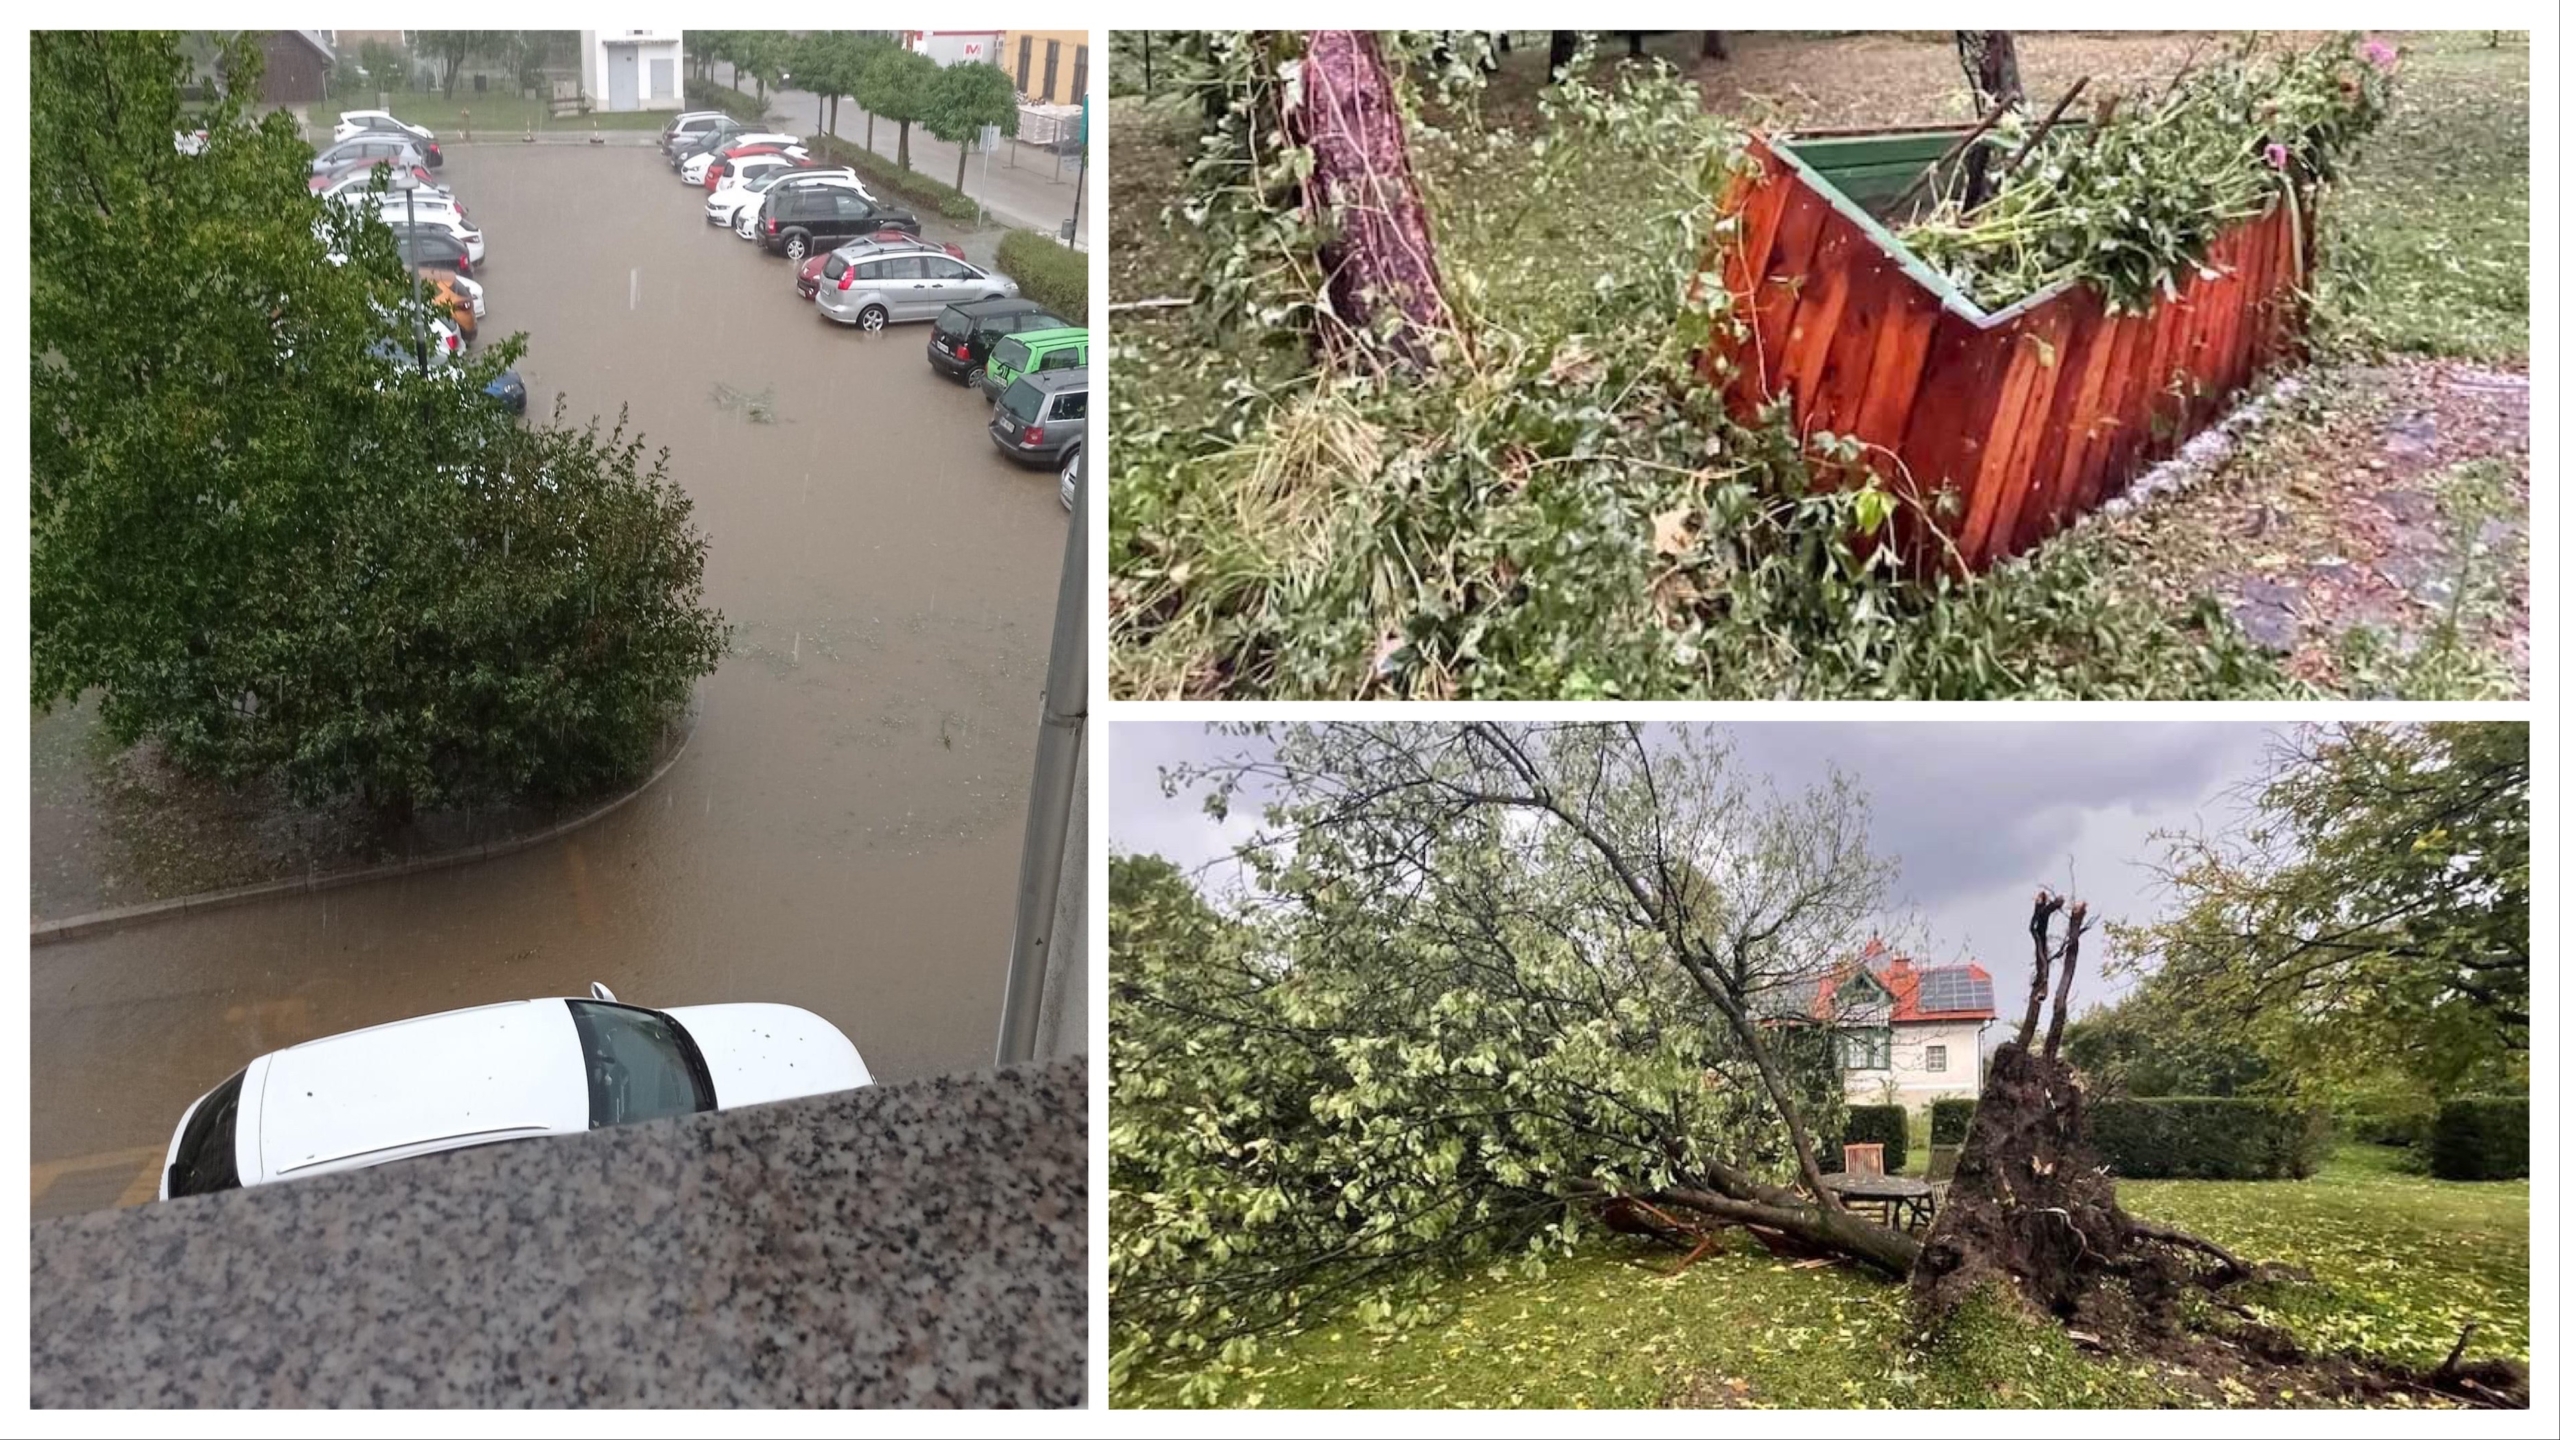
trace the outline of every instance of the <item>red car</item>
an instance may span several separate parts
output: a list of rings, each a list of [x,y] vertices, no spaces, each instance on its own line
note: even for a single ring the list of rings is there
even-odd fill
[[[796,286],[803,299],[814,301],[822,282],[841,280],[847,267],[845,252],[852,249],[873,247],[888,250],[914,245],[939,244],[940,249],[955,259],[966,259],[962,247],[953,244],[927,241],[901,230],[885,229],[874,233],[868,240],[827,252],[811,254],[799,269]]]
[[[703,188],[708,192],[716,190],[732,161],[760,155],[783,155],[797,162],[806,159],[806,151],[774,144],[757,144],[737,147],[722,151],[706,170]]]

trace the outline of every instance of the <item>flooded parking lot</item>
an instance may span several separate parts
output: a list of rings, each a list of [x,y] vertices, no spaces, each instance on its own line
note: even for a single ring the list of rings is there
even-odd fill
[[[733,653],[700,690],[698,724],[683,759],[642,797],[568,838],[483,864],[185,917],[38,948],[33,954],[33,1143],[39,1215],[134,1199],[187,1102],[264,1049],[427,1011],[610,984],[624,999],[653,1006],[761,999],[809,1007],[852,1036],[881,1081],[975,1067],[992,1056],[1046,641],[1067,525],[1052,475],[1011,465],[987,441],[985,403],[926,368],[923,325],[867,336],[817,319],[783,262],[702,223],[702,191],[679,185],[652,148],[482,145],[451,147],[443,174],[488,236],[484,338],[525,331],[531,412],[627,424],[667,451],[711,547],[705,588],[736,629]],[[965,236],[971,259],[992,261],[992,237]]]

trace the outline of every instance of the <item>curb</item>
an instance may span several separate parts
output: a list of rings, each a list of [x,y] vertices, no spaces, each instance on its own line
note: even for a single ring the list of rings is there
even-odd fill
[[[285,895],[322,892],[367,882],[411,876],[501,857],[547,843],[595,823],[653,787],[686,753],[699,720],[698,712],[675,751],[648,776],[622,794],[583,813],[532,833],[422,858],[271,881],[109,909],[31,925],[31,947],[87,938],[182,914],[207,912]]]

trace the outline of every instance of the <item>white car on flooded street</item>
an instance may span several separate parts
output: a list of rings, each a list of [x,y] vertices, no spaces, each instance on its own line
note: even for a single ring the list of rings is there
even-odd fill
[[[178,1124],[161,1173],[160,1199],[197,1195],[382,1164],[426,1154],[858,1088],[872,1081],[853,1042],[825,1019],[795,1006],[758,1003],[714,1004],[657,1011],[621,1003],[600,983],[587,999],[532,999],[447,1012],[327,1037],[262,1056],[191,1105]]]

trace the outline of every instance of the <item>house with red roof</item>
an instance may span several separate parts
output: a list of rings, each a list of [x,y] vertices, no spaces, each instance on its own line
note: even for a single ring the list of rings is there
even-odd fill
[[[1872,939],[1860,954],[1834,974],[1818,980],[1804,999],[1805,1018],[1834,1026],[1846,1095],[1852,1104],[1898,1103],[1915,1110],[1939,1098],[1977,1098],[1985,1051],[1982,1035],[1997,1015],[1991,977],[1980,964],[1922,965]]]

